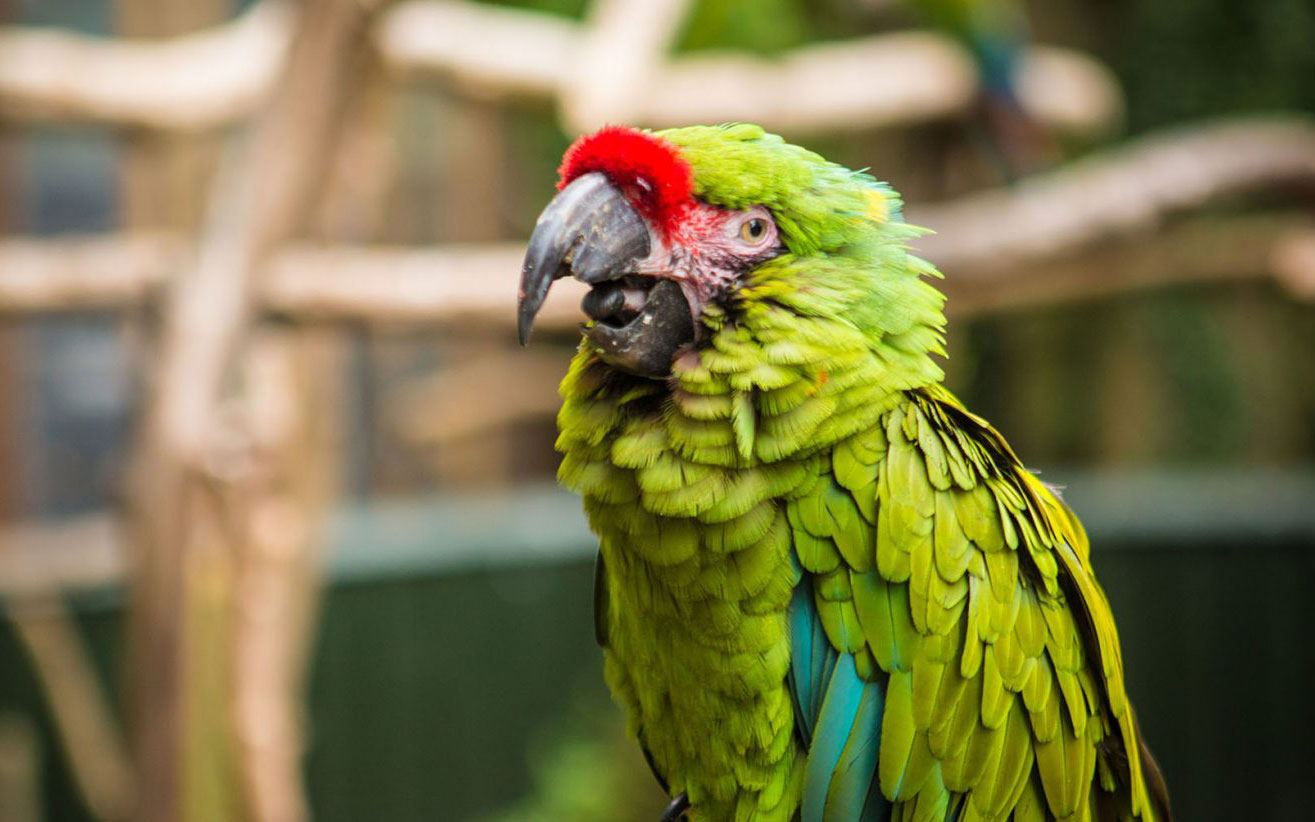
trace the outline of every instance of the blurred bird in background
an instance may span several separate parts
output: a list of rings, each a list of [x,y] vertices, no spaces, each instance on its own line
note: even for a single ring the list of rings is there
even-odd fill
[[[1057,161],[1059,152],[1054,136],[1047,126],[1029,114],[1020,101],[1019,85],[1022,65],[1031,34],[1027,13],[1020,0],[907,0],[908,5],[936,28],[951,36],[969,51],[978,70],[980,86],[974,117],[989,152],[1005,178],[1012,179],[1041,169]]]

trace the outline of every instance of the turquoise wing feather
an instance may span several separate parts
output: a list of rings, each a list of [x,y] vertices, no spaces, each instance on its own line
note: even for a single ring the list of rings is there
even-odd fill
[[[876,762],[880,739],[880,722],[884,701],[884,688],[881,683],[859,677],[851,654],[840,654],[830,645],[814,602],[812,578],[804,578],[798,586],[789,609],[792,658],[790,685],[796,700],[797,725],[808,749],[801,809],[801,822],[817,822],[824,819],[845,819],[857,822],[878,822],[889,818],[890,804],[881,794],[876,777]]]

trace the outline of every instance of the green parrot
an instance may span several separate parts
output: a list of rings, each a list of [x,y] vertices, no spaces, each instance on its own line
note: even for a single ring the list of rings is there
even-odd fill
[[[750,124],[648,131],[613,126],[575,142],[562,161],[559,192],[539,218],[529,243],[518,302],[522,344],[554,280],[570,275],[588,284],[582,343],[561,386],[559,481],[580,496],[599,545],[595,590],[596,629],[609,685],[658,780],[673,799],[662,819],[857,822],[904,820],[1168,819],[1168,793],[1141,736],[1127,695],[1115,622],[1091,567],[1085,531],[1057,494],[1027,471],[1001,436],[942,387],[943,297],[929,281],[939,273],[905,246],[922,231],[901,221],[899,199],[891,189]]]

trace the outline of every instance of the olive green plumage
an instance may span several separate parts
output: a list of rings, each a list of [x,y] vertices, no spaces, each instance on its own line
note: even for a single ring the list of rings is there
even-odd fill
[[[616,371],[583,345],[561,387],[559,480],[581,496],[600,545],[599,626],[608,682],[659,775],[673,794],[688,791],[694,820],[740,820],[1156,818],[1123,674],[1115,624],[1091,568],[1085,534],[1057,496],[1026,471],[999,435],[941,388],[942,297],[926,280],[937,272],[904,248],[919,231],[898,221],[898,200],[886,187],[749,126],[660,131],[692,166],[697,197],[733,209],[762,203],[772,211],[789,252],[748,273],[728,302],[705,309],[706,340],[677,358],[668,381],[648,380]],[[840,739],[826,740],[844,676],[859,685]],[[807,614],[825,642],[806,650]],[[806,632],[791,631],[802,601]]]

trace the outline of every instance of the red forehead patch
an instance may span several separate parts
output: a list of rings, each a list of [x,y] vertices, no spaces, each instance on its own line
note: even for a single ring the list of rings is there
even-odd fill
[[[655,136],[628,127],[610,126],[592,134],[579,138],[566,152],[559,170],[559,190],[581,175],[597,171],[605,173],[631,200],[645,216],[665,229],[669,229],[692,199],[692,171],[675,146]]]

